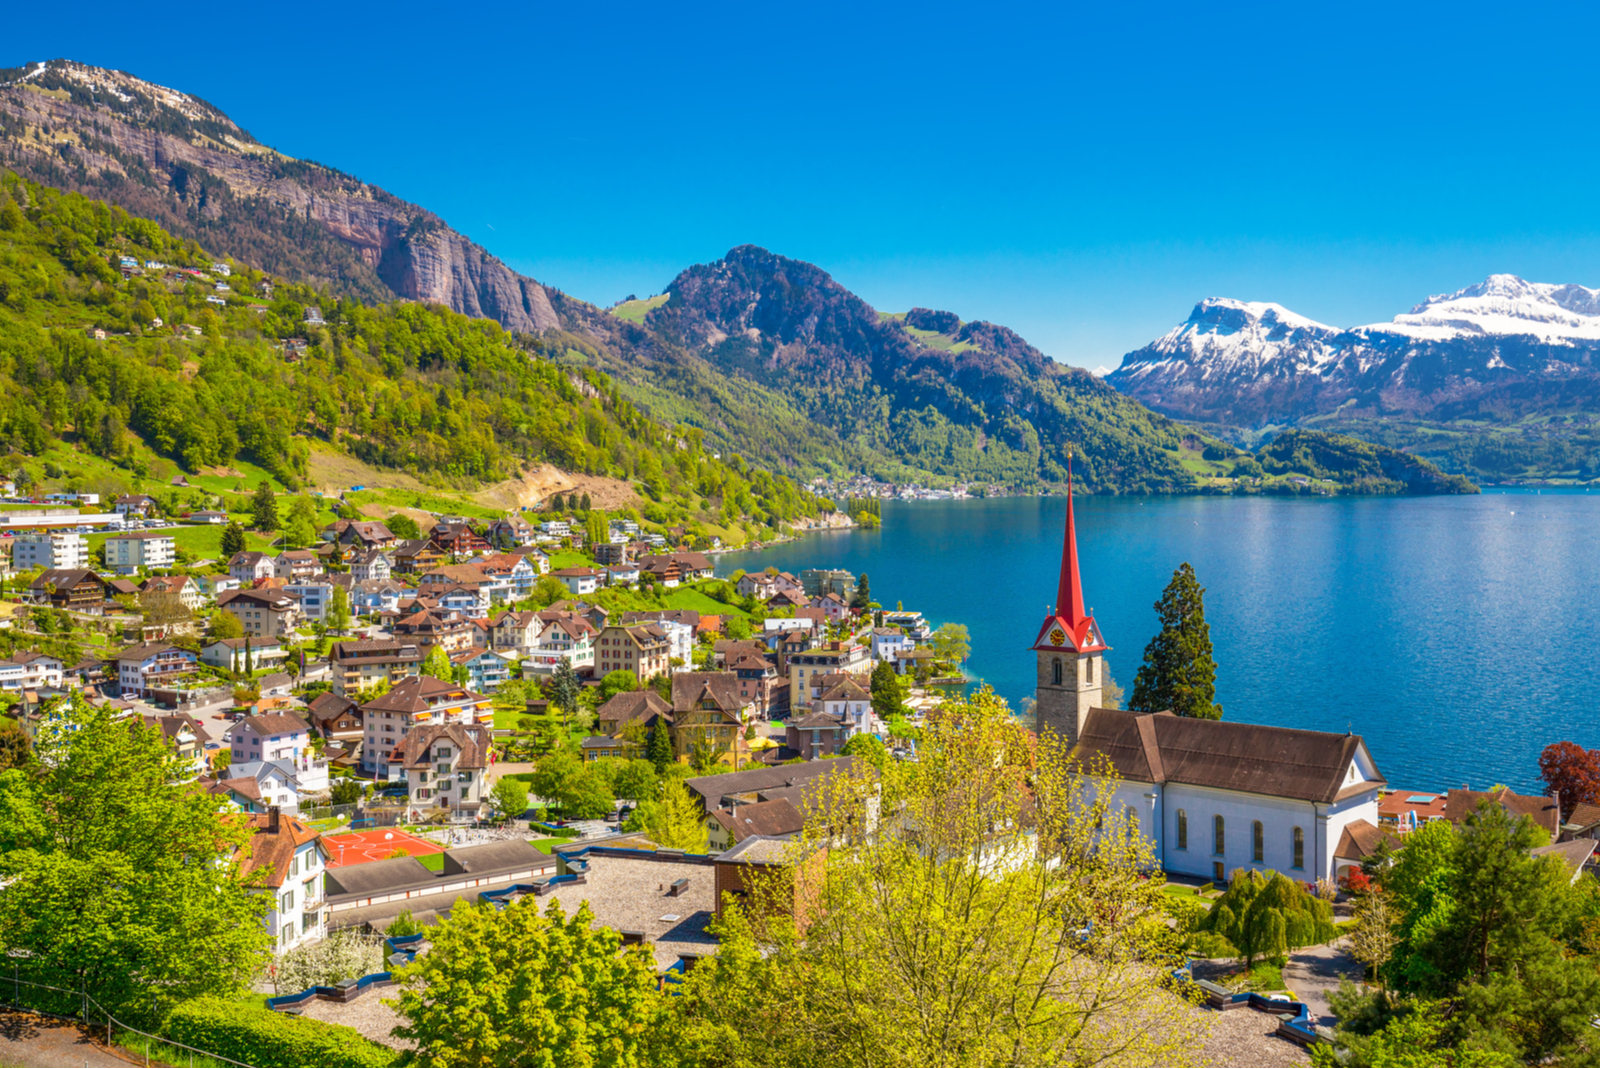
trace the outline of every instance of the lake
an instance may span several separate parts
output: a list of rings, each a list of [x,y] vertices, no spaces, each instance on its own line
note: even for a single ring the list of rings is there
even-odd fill
[[[1538,787],[1537,755],[1548,742],[1569,739],[1589,748],[1600,745],[1600,493],[1543,489],[1445,497],[1366,498],[1082,497],[1075,502],[1084,595],[1113,650],[1106,660],[1126,692],[1157,624],[1153,606],[1178,564],[1190,561],[1201,580],[1218,667],[1217,688],[1227,719],[1362,734],[1392,786],[1420,790],[1504,783],[1521,792]],[[780,546],[718,557],[717,574],[765,568],[839,567],[867,574],[875,601],[922,611],[932,623],[964,622],[973,640],[968,670],[1016,706],[1033,686],[1032,642],[1054,596],[1066,502],[1060,497],[884,503],[882,530],[817,533]]]

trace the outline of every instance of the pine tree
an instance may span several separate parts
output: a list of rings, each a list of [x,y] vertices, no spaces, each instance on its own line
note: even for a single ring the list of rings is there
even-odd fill
[[[875,715],[886,724],[896,716],[903,715],[899,679],[892,666],[886,661],[882,661],[873,671],[870,681],[871,704]]]
[[[859,579],[854,596],[851,603],[853,607],[864,609],[868,607],[871,602],[871,598],[868,575],[863,572]]]
[[[231,559],[235,554],[245,551],[247,543],[244,530],[238,522],[230,520],[222,532],[221,547],[221,553],[224,558]]]
[[[276,498],[268,480],[263,479],[252,498],[253,525],[257,530],[264,531],[276,530],[279,526],[279,519],[277,511]]]
[[[1204,588],[1200,586],[1192,566],[1186,562],[1178,568],[1155,607],[1162,626],[1145,650],[1143,663],[1136,675],[1129,708],[1144,711],[1170,710],[1179,715],[1207,719],[1222,719],[1223,707],[1215,701],[1215,663],[1203,604]]]
[[[673,753],[672,744],[664,720],[658,719],[650,735],[647,747],[647,758],[655,768],[658,774],[663,773],[667,767],[673,763]]]
[[[587,512],[591,507],[591,500],[590,496],[587,492],[582,495],[579,507],[581,510]]]

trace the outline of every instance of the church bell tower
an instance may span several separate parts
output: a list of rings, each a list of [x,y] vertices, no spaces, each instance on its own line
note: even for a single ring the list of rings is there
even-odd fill
[[[1090,709],[1101,705],[1105,669],[1103,655],[1109,650],[1094,619],[1085,611],[1078,565],[1072,492],[1071,458],[1069,454],[1068,498],[1061,566],[1054,612],[1045,619],[1032,648],[1037,658],[1036,709],[1036,732],[1042,736],[1047,730],[1064,736],[1068,746],[1076,746]]]

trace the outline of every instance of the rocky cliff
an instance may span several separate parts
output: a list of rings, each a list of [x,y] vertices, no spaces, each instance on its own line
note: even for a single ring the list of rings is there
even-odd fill
[[[56,59],[0,72],[0,163],[43,183],[113,202],[184,237],[268,271],[368,301],[404,298],[444,305],[458,312],[496,319],[509,330],[534,333],[559,325],[545,286],[515,272],[428,211],[330,167],[291,158],[264,145],[204,100],[121,73]]]

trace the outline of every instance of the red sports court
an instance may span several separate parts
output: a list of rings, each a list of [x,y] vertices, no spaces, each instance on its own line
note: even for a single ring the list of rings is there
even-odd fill
[[[395,828],[374,828],[322,836],[329,856],[328,868],[350,866],[388,859],[399,850],[412,857],[441,853],[446,849],[442,845]]]

